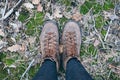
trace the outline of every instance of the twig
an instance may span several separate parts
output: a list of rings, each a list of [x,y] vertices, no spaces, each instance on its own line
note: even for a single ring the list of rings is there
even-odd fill
[[[111,24],[112,24],[112,19],[109,24],[109,26],[107,32],[105,36],[104,40],[105,42],[109,33]]]
[[[18,5],[18,3],[19,5],[22,0],[19,0],[15,6],[13,6],[13,8],[11,8],[4,16],[3,15],[1,19],[0,17],[0,20],[3,20],[10,16],[14,10],[14,8],[16,8]]]
[[[32,65],[35,60],[34,58],[30,63],[28,67],[22,75],[20,80],[22,80],[22,79],[28,71]]]
[[[107,65],[110,67],[108,68],[113,68],[119,71],[120,71],[120,68],[117,67],[111,64]]]
[[[5,6],[4,9],[2,16],[3,17],[4,17],[6,10],[8,2],[8,0],[6,0]]]
[[[110,69],[107,80],[109,80],[110,76],[112,71]]]
[[[22,0],[19,0],[15,6],[12,8],[15,8],[20,4]]]
[[[2,20],[6,19],[9,15],[10,16],[14,9],[13,7],[12,9],[11,9],[6,13],[4,17],[2,17]]]
[[[106,41],[108,35],[110,30],[110,24],[107,31],[107,32],[105,36],[104,41]]]

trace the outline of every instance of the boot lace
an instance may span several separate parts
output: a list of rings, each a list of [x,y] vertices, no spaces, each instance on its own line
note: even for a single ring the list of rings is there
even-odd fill
[[[46,55],[44,56],[47,57],[53,57],[53,53],[54,55],[57,51],[57,43],[56,39],[57,41],[56,36],[54,32],[48,32],[47,34],[46,32],[44,43],[44,50]]]
[[[75,32],[66,32],[65,39],[65,49],[67,50],[65,50],[68,56],[75,56],[75,55],[77,52],[77,46],[75,45],[77,45],[76,41],[76,37]]]

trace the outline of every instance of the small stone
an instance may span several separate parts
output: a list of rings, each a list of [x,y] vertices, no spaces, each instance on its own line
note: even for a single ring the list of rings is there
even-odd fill
[[[94,45],[96,48],[100,43],[100,41],[99,40],[95,40]]]

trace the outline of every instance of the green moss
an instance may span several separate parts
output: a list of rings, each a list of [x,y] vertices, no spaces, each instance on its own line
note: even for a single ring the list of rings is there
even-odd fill
[[[93,12],[93,14],[96,14],[103,11],[104,10],[111,10],[109,9],[114,8],[114,5],[112,1],[110,0],[105,0],[104,5],[101,5],[94,0],[86,0],[84,4],[80,7],[80,12],[81,14],[85,14],[89,12],[88,11],[92,8]]]
[[[15,38],[17,42],[18,41],[22,38],[21,37],[20,35],[22,34],[18,34]]]
[[[35,16],[29,20],[29,22],[25,25],[27,26],[27,30],[25,31],[27,35],[34,35],[36,31],[37,30],[39,30],[37,28],[38,26],[43,24],[44,18],[44,14],[42,13],[37,12],[36,14],[35,12]]]
[[[98,51],[97,52],[97,48],[95,48],[93,44],[89,44],[89,46],[81,45],[80,54],[80,56],[92,56],[90,55],[95,56],[96,55]]]
[[[93,14],[96,14],[102,12],[103,7],[102,9],[102,7],[103,6],[97,3],[98,4],[94,5],[93,10]]]
[[[43,24],[44,18],[44,13],[42,12],[37,12],[35,15],[34,19],[35,23],[36,26],[41,25]]]
[[[95,60],[91,62],[93,66],[94,65],[97,65],[98,64],[97,59],[93,59]]]
[[[19,80],[26,69],[28,67],[24,65],[27,65],[24,63],[25,64],[21,63],[20,65],[15,68],[9,68],[10,72],[12,72],[13,75],[9,75],[8,78],[10,80]]]
[[[106,61],[109,63],[113,62],[113,56],[112,58],[110,58]]]
[[[68,12],[72,10],[72,8],[71,7],[67,7],[66,12]]]
[[[98,29],[102,28],[105,23],[104,20],[103,16],[99,15],[99,16],[95,18],[95,27]]]
[[[0,62],[4,61],[3,60],[6,56],[7,55],[3,52],[0,52]]]
[[[68,19],[64,17],[63,17],[59,19],[60,25],[60,32],[62,30],[65,23],[65,21],[66,23]]]
[[[63,0],[66,6],[70,6],[71,5],[71,1],[69,0]]]
[[[35,32],[35,26],[36,28],[34,20],[32,17],[29,22],[26,24],[27,28],[27,30],[25,31],[27,35],[33,35]]]
[[[7,70],[4,69],[4,65],[2,64],[0,64],[0,80],[2,80],[7,77],[8,73],[7,75]]]
[[[64,24],[68,19],[64,17],[63,17],[59,19],[60,24]]]
[[[102,36],[105,37],[105,36],[107,32],[107,31],[102,29],[101,32]]]
[[[95,3],[93,0],[93,2],[91,1],[85,1],[85,2],[80,8],[80,13],[83,14],[89,13],[88,12],[92,7]]]
[[[90,44],[88,48],[88,53],[92,54],[92,56],[95,56],[97,53],[97,49],[93,46],[95,45]]]
[[[25,62],[20,62],[21,64],[16,64],[15,61],[18,60],[18,56],[20,56],[20,55],[14,55],[14,57],[11,58],[11,57],[7,57],[7,56],[10,56],[10,54],[7,53],[7,56],[5,55],[6,53],[3,54],[3,53],[0,53],[0,62],[2,62],[3,64],[0,64],[0,80],[4,80],[5,79],[5,80],[19,80],[22,74],[22,75],[26,68],[28,68],[26,67],[27,66],[27,64],[25,64]],[[13,64],[16,66],[16,68],[8,67]],[[8,74],[8,69],[9,69],[10,74]],[[5,68],[5,66],[9,66]],[[13,54],[11,53],[11,54]],[[15,54],[15,53],[14,53]],[[16,53],[17,54],[17,53]],[[14,63],[15,63],[15,64]],[[26,66],[25,65],[26,65]],[[6,78],[6,79],[5,79]]]
[[[112,1],[110,0],[105,0],[105,2],[103,8],[105,10],[111,10],[109,9],[114,8],[114,5]]]
[[[11,65],[16,61],[13,59],[4,59],[4,63],[9,66]]]
[[[65,4],[66,6],[70,6],[71,4],[71,0],[59,0],[59,1],[62,5]]]
[[[27,19],[29,18],[29,11],[28,11],[24,9],[20,12],[20,14],[18,18],[19,21],[23,22]]]
[[[89,53],[93,53],[95,48],[94,47],[93,45],[89,45],[88,51]]]
[[[86,51],[86,49],[84,45],[82,44],[81,43],[80,55],[80,56],[84,56],[86,53],[85,49]]]

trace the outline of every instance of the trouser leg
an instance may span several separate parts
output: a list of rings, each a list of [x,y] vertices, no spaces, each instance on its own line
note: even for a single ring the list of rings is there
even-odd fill
[[[46,59],[43,63],[39,70],[33,79],[34,80],[59,80],[57,78],[57,74],[56,63],[55,62],[48,59]]]
[[[85,69],[81,63],[81,62],[76,59],[77,58],[73,58],[69,60],[67,64],[66,71],[66,80],[93,80],[91,76],[89,74]]]

